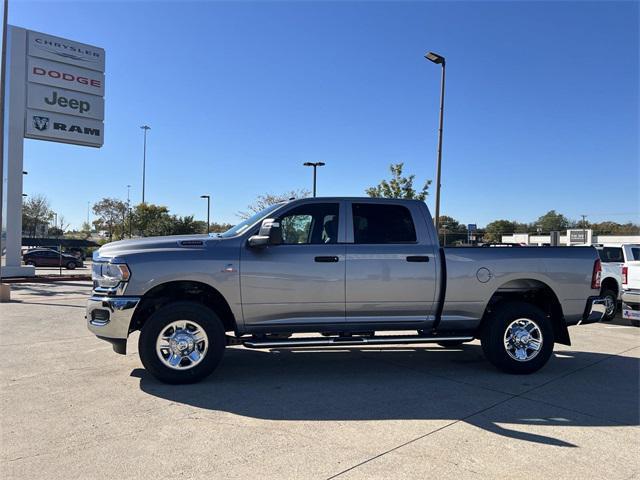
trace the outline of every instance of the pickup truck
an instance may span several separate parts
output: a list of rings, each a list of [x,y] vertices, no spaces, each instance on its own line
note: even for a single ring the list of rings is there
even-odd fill
[[[268,348],[435,343],[448,348],[479,339],[486,358],[502,371],[520,374],[536,372],[550,359],[555,343],[571,345],[567,326],[601,321],[605,311],[605,301],[599,297],[601,262],[593,247],[441,248],[428,208],[423,201],[400,199],[355,198],[306,198],[273,205],[221,234],[146,238],[109,243],[95,252],[92,272],[94,288],[86,310],[87,327],[100,338],[109,341],[117,353],[125,354],[128,335],[139,329],[138,351],[144,367],[159,380],[173,384],[197,382],[215,370],[227,345],[242,345],[248,348]]]
[[[617,305],[622,295],[623,268],[630,262],[635,260],[634,253],[640,251],[640,245],[634,244],[623,244],[609,245],[605,244],[595,246],[598,251],[602,263],[601,284],[600,296],[606,300],[606,310],[603,321],[610,321],[614,319],[617,311]]]
[[[622,269],[622,285],[623,289],[622,298],[622,317],[629,320],[633,326],[640,327],[640,245],[635,245],[631,246],[625,246],[627,256],[625,257],[628,259]]]

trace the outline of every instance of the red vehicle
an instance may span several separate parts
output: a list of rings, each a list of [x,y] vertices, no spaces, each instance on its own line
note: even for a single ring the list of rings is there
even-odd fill
[[[57,251],[52,249],[34,249],[27,252],[23,255],[23,260],[26,265],[32,265],[38,267],[56,267],[61,266],[71,270],[84,265],[81,259],[68,254],[61,254]]]

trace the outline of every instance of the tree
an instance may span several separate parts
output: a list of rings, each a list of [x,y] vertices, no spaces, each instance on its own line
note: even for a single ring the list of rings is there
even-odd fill
[[[144,203],[136,206],[132,213],[132,221],[136,232],[142,236],[153,236],[168,235],[171,230],[171,218],[167,207],[148,203]]]
[[[38,194],[30,197],[28,199],[23,205],[22,210],[22,230],[30,237],[35,237],[38,231],[38,227],[49,223],[53,217],[53,213],[50,207],[48,199],[42,195]]]
[[[603,222],[591,224],[588,228],[593,228],[593,235],[640,235],[640,225],[629,222],[625,224],[609,221],[603,221]]]
[[[304,189],[297,190],[292,190],[279,195],[267,194],[259,195],[253,203],[247,206],[247,210],[238,212],[237,216],[244,220],[263,210],[269,206],[292,199],[303,198],[309,197],[311,191]]]
[[[94,214],[97,218],[93,222],[97,229],[107,230],[110,241],[116,233],[120,239],[124,238],[125,232],[125,225],[128,208],[126,202],[113,198],[103,198],[102,200],[94,204],[92,208]]]
[[[508,220],[502,219],[488,223],[485,228],[485,232],[483,236],[484,241],[489,242],[502,242],[502,235],[510,234],[515,233],[517,228],[516,222]]]
[[[563,215],[558,213],[554,210],[550,210],[550,211],[543,215],[538,218],[535,222],[533,226],[535,228],[541,228],[543,232],[560,231],[565,230],[571,226],[571,222]]]
[[[180,217],[173,215],[167,221],[168,232],[165,234],[172,235],[178,235],[202,233],[206,233],[206,222],[195,220],[193,215],[189,216]]]
[[[439,234],[443,245],[449,245],[458,242],[464,242],[467,238],[467,229],[465,225],[460,224],[457,220],[452,217],[444,215],[440,215],[439,220],[440,230]]]
[[[389,180],[382,180],[377,186],[368,188],[365,191],[368,196],[375,198],[397,198],[425,200],[428,195],[428,190],[431,180],[427,180],[420,191],[416,191],[413,186],[415,175],[413,174],[404,177],[403,174],[404,163],[390,164],[390,170],[393,177]]]

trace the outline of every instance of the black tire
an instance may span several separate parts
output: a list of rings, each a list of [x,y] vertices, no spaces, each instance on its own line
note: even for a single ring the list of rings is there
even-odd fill
[[[547,362],[553,352],[554,344],[554,332],[551,320],[536,306],[522,302],[512,302],[499,305],[486,321],[481,338],[481,344],[486,358],[495,366],[505,372],[515,374],[530,374],[542,368]],[[531,353],[532,358],[525,360],[518,360],[509,354],[504,341],[507,330],[512,323],[519,319],[525,319],[535,324],[541,334],[542,342],[537,354]]]
[[[75,269],[76,267],[76,263],[72,261],[71,261],[66,264],[66,269],[71,270]]]
[[[448,348],[453,348],[458,347],[465,343],[464,341],[458,341],[450,340],[452,341],[448,341],[438,342],[437,344],[443,347]]]
[[[165,306],[158,310],[149,317],[144,324],[138,341],[139,356],[146,370],[159,380],[165,383],[174,384],[185,384],[198,382],[210,375],[216,369],[222,358],[226,344],[225,330],[219,317],[210,309],[201,304],[193,302],[176,302]],[[163,330],[171,323],[180,320],[185,320],[195,322],[203,328],[208,338],[208,348],[200,363],[190,368],[178,370],[171,368],[164,363],[156,351],[156,341]]]
[[[606,298],[613,303],[613,310],[607,313],[603,316],[602,321],[607,321],[605,322],[611,321],[615,318],[617,310],[617,295],[615,291],[608,289],[602,290],[600,295],[602,298]]]

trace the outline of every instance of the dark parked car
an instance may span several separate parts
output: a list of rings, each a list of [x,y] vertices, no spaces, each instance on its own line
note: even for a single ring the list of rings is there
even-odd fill
[[[71,255],[67,254],[63,254],[51,249],[33,249],[23,255],[23,260],[26,265],[31,265],[39,267],[57,267],[61,265],[67,269],[73,269],[84,266],[82,260]]]

